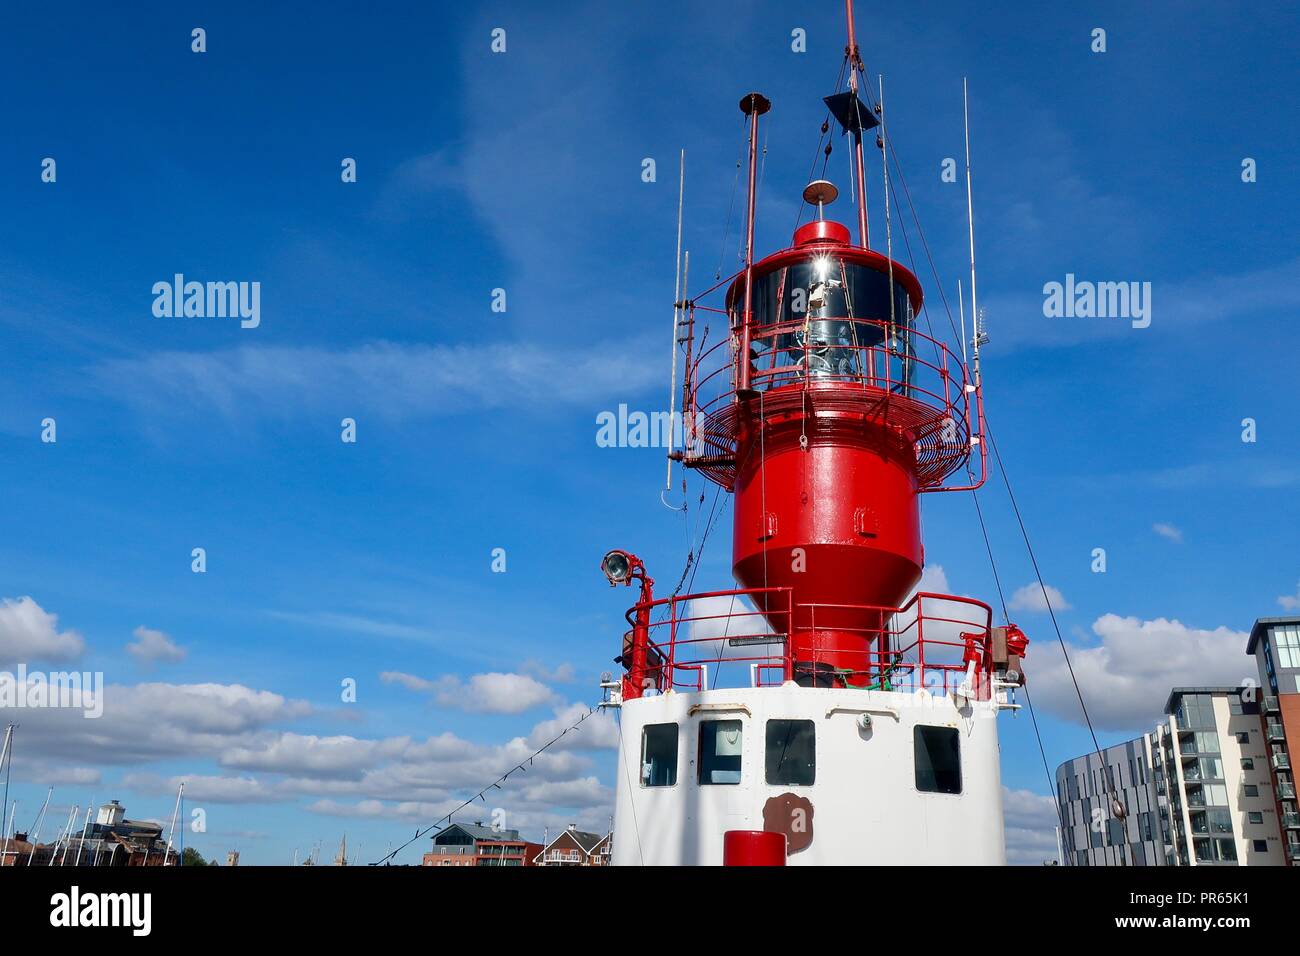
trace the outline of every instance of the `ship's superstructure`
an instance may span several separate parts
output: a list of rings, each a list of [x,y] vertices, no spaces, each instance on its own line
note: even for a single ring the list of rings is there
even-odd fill
[[[921,494],[979,488],[985,469],[977,332],[973,365],[917,324],[924,304],[921,283],[908,268],[869,246],[863,135],[879,127],[877,145],[885,149],[883,113],[862,100],[850,0],[847,87],[826,98],[827,108],[852,143],[858,234],[824,216],[839,191],[828,181],[814,181],[803,192],[816,217],[796,229],[790,247],[756,261],[753,252],[758,129],[771,104],[757,92],[740,100],[750,133],[745,267],[712,289],[677,303],[676,337],[685,357],[683,405],[687,446],[673,457],[733,495],[733,590],[657,598],[642,562],[629,552],[611,551],[601,565],[610,582],[640,587],[619,658],[625,674],[606,684],[621,721],[614,843],[614,864],[721,864],[727,831],[782,833],[789,864],[916,863],[1000,864],[1005,859],[996,714],[1014,704],[1026,641],[1014,624],[995,627],[990,606],[976,600],[917,590],[924,565],[920,516]]]

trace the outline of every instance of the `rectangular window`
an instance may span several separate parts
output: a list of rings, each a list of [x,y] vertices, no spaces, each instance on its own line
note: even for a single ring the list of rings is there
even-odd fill
[[[1249,732],[1244,731],[1235,734],[1238,743],[1243,744],[1249,743]]]
[[[676,784],[677,773],[679,729],[677,723],[645,724],[642,735],[641,772],[641,786],[646,787],[670,787]]]
[[[1263,824],[1263,813],[1258,811],[1250,811],[1248,814],[1248,822],[1252,824]]]
[[[1246,784],[1248,785],[1244,785],[1244,796],[1249,797],[1259,797],[1259,789],[1257,785]]]
[[[735,785],[741,782],[743,729],[741,720],[707,720],[700,723],[698,758],[698,783],[702,785]]]
[[[815,723],[811,720],[772,719],[768,721],[766,727],[766,757],[765,762],[766,782],[771,785],[812,786],[815,781],[816,760],[815,743]]]
[[[1241,768],[1244,770],[1254,770],[1253,759],[1251,758],[1242,758],[1241,763]]]
[[[931,726],[915,726],[914,731],[914,750],[916,786],[919,791],[953,794],[961,794],[962,784],[961,777],[959,733],[956,729]]]
[[[1226,809],[1215,808],[1208,810],[1208,819],[1211,832],[1218,834],[1231,834],[1233,831],[1230,811]]]
[[[1253,840],[1253,848],[1256,853],[1266,853],[1268,849],[1267,842],[1266,840]]]
[[[1300,627],[1290,625],[1272,627],[1273,642],[1276,648],[1278,665],[1283,668],[1300,668]]]

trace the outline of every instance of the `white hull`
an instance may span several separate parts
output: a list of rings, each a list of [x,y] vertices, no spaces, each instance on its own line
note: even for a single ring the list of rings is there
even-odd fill
[[[808,845],[787,857],[788,865],[1004,865],[1005,853],[997,716],[1002,706],[994,701],[970,701],[959,710],[950,697],[876,690],[806,688],[788,684],[781,687],[739,688],[649,696],[623,702],[613,847],[614,865],[720,865],[723,861],[723,834],[729,830],[764,830],[764,806],[776,796],[812,810],[793,826],[807,828],[795,839]],[[766,727],[769,719],[812,720],[815,737],[815,771],[811,785],[768,784]],[[918,790],[916,740],[917,726],[955,729],[960,763],[960,793]],[[698,781],[700,722],[711,720],[741,721],[739,783],[702,785]],[[675,783],[646,787],[640,776],[644,725],[678,724]]]

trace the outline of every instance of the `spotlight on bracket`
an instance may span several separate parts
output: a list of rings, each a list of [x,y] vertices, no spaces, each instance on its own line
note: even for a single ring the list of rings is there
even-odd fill
[[[632,570],[632,558],[627,552],[616,549],[608,552],[601,561],[601,569],[612,586],[627,582]]]

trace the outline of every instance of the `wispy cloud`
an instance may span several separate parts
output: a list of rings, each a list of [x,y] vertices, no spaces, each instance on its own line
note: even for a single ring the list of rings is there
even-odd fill
[[[1158,334],[1160,330],[1173,327],[1181,328],[1247,316],[1291,312],[1300,306],[1300,258],[1236,274],[1163,279],[1152,276],[1096,274],[1082,269],[1076,278],[1097,281],[1152,281],[1152,323],[1150,329],[1133,329],[1128,319],[1096,318],[1048,318],[1043,315],[1044,296],[1039,289],[991,296],[986,303],[995,349],[1010,350],[1021,347],[1062,346],[1127,335]],[[1041,283],[1064,280],[1064,273],[1041,275]]]
[[[214,409],[233,421],[272,415],[280,417],[346,410],[391,421],[509,407],[525,410],[598,403],[631,396],[660,381],[659,369],[645,361],[637,342],[590,344],[577,348],[500,341],[437,346],[379,341],[351,348],[248,346],[208,352],[165,351],[138,357],[108,360],[92,371],[94,381],[104,393],[150,415]]]
[[[1300,582],[1298,581],[1295,595],[1282,595],[1277,598],[1277,603],[1283,608],[1289,610],[1300,610]]]
[[[1162,522],[1158,522],[1152,525],[1152,530],[1158,535],[1166,539],[1175,543],[1182,543],[1183,539],[1183,534],[1181,530],[1172,524]]]

